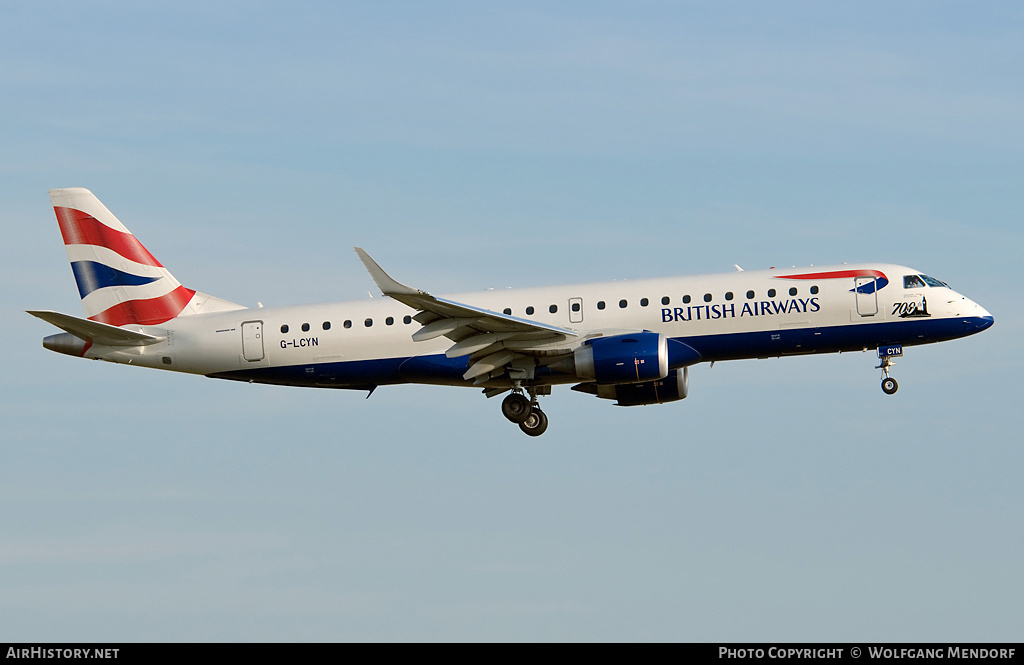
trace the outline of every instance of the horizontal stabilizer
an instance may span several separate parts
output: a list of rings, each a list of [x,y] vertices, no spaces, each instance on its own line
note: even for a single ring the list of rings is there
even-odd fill
[[[52,311],[26,311],[30,314],[50,323],[82,340],[94,344],[116,346],[134,346],[147,345],[165,341],[166,338],[133,331],[102,323],[72,316]]]

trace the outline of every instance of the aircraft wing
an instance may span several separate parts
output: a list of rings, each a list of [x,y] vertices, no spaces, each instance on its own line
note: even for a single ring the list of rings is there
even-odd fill
[[[521,373],[529,374],[534,364],[533,357],[569,354],[577,344],[571,341],[579,335],[577,331],[517,317],[433,296],[424,291],[401,284],[392,278],[361,248],[356,247],[355,251],[382,293],[419,311],[413,318],[424,327],[412,335],[413,341],[424,341],[443,336],[455,342],[445,353],[449,358],[470,355],[470,366],[463,378],[480,384],[509,372],[511,378],[532,378]]]

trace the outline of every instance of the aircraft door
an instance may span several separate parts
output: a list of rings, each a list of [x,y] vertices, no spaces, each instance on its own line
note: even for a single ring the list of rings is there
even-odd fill
[[[569,319],[570,323],[581,323],[583,320],[583,298],[569,298]]]
[[[264,349],[262,329],[262,321],[251,321],[242,323],[242,342],[243,356],[246,361],[255,362],[263,359],[264,355]]]
[[[863,317],[876,315],[878,311],[876,278],[869,276],[855,277],[855,289],[857,313]]]

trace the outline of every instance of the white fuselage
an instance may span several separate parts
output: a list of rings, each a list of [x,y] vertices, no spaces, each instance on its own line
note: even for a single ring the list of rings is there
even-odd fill
[[[867,349],[889,344],[916,345],[967,336],[991,326],[992,316],[979,305],[940,283],[905,287],[905,276],[919,276],[916,270],[892,264],[859,264],[782,270],[747,271],[710,275],[462,293],[448,297],[457,302],[579,332],[647,330],[687,343],[706,361]],[[250,309],[178,317],[158,326],[125,326],[130,329],[168,337],[164,342],[125,350],[95,345],[86,350],[85,357],[240,380],[291,385],[361,388],[404,382],[474,385],[461,377],[469,358],[445,358],[452,341],[441,337],[416,343],[411,337],[421,326],[412,318],[417,312],[397,301],[386,299],[311,305]],[[542,380],[548,384],[576,381],[576,376],[553,373]],[[874,273],[885,277],[853,276]]]

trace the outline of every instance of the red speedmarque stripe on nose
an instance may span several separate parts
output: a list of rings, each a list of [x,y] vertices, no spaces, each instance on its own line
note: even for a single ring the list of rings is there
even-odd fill
[[[872,276],[878,278],[887,279],[884,273],[877,270],[862,269],[860,270],[847,270],[811,273],[806,273],[794,275],[775,275],[774,278],[787,279],[826,279],[843,278],[865,276]]]

